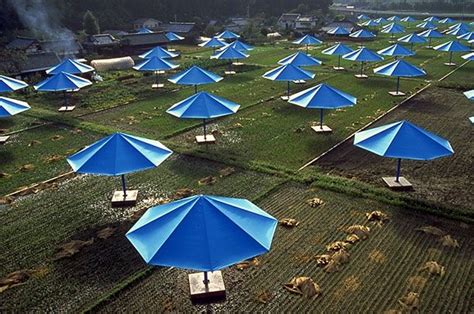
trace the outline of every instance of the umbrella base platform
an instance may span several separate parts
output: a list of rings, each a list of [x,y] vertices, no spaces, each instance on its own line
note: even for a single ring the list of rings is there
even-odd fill
[[[343,71],[346,69],[343,67],[333,66],[333,70],[338,71]]]
[[[354,75],[356,78],[361,79],[367,79],[368,77],[368,75],[362,74],[358,74]]]
[[[155,89],[164,88],[164,84],[153,84],[152,87],[152,89]]]
[[[204,135],[196,136],[196,142],[199,144],[213,144],[217,141],[216,140],[214,136],[215,135],[209,134],[208,136],[207,134],[205,138]]]
[[[190,292],[191,300],[196,303],[208,303],[208,302],[224,300],[226,297],[226,292],[223,277],[221,271],[217,271],[213,272],[208,272],[208,278],[209,282],[207,286],[204,283],[204,273],[196,273],[188,275],[189,280]]]
[[[307,82],[304,80],[296,80],[292,82],[295,84],[304,84]]]
[[[432,46],[425,46],[425,48],[430,49],[435,48]]]
[[[75,110],[75,106],[63,106],[59,108],[58,111],[59,112],[70,112],[74,110]]]
[[[5,144],[8,140],[10,136],[0,136],[0,145],[1,145]]]
[[[322,126],[322,127],[318,125],[319,126],[312,126],[311,129],[316,132],[319,133],[328,133],[332,132],[332,129],[325,125]]]
[[[177,50],[172,48],[168,48],[170,49],[167,49],[167,51],[172,52],[176,52]]]
[[[395,91],[390,91],[392,92],[387,92],[392,96],[396,96],[398,97],[407,95],[405,93],[398,91],[399,92]]]
[[[157,75],[161,74],[165,74],[165,71],[159,70],[160,71],[155,71],[153,72]]]
[[[444,63],[444,65],[449,66],[456,66],[456,63],[450,62],[446,62],[448,63]]]
[[[112,207],[130,207],[136,205],[137,202],[138,190],[127,190],[127,194],[125,198],[122,190],[119,191],[115,191],[114,193],[111,201]]]
[[[234,71],[225,71],[224,74],[227,75],[234,75],[237,73]]]
[[[406,190],[412,190],[413,188],[412,184],[406,179],[404,177],[400,177],[398,182],[396,182],[396,177],[383,177],[382,179],[387,185],[390,189],[395,190],[401,191]]]
[[[235,66],[242,66],[245,64],[241,62],[233,62],[232,65]]]
[[[286,95],[284,96],[279,97],[282,99],[280,100],[287,101],[288,101],[290,97]]]

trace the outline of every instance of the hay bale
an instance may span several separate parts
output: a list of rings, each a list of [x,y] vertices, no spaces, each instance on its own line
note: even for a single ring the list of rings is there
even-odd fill
[[[349,244],[343,241],[336,241],[326,245],[326,247],[327,251],[331,251],[335,252],[341,250],[345,250],[349,248],[350,246]]]
[[[170,197],[173,199],[180,199],[188,197],[193,195],[194,193],[195,195],[195,191],[191,189],[187,188],[182,188],[177,190],[176,190],[174,194]]]
[[[367,239],[370,231],[370,228],[365,226],[359,225],[352,225],[345,229],[345,232],[348,234],[354,234],[358,236],[361,240],[363,240]]]
[[[283,286],[290,292],[302,295],[308,298],[314,299],[318,297],[321,293],[321,289],[318,284],[317,284],[309,277],[294,277],[287,283]]]
[[[382,212],[377,210],[378,211],[373,211],[369,213],[366,213],[366,216],[369,222],[373,222],[381,226],[381,225],[389,220],[388,215]]]
[[[253,259],[241,262],[237,264],[236,263],[236,268],[241,271],[251,267],[253,266],[257,267],[261,264],[259,259],[257,258],[253,258]]]
[[[107,59],[102,59],[92,60],[91,62],[91,66],[95,68],[98,71],[122,70],[123,70],[132,68],[135,64],[132,58],[128,56],[128,57],[115,58]]]
[[[301,223],[295,219],[289,218],[285,218],[280,220],[279,219],[279,224],[284,227],[288,228],[292,228],[297,226]]]
[[[224,168],[220,170],[219,171],[220,176],[221,178],[223,177],[227,177],[235,173],[236,171],[236,169],[232,167],[228,167]]]
[[[446,267],[442,266],[435,261],[427,261],[424,266],[419,268],[419,271],[422,272],[427,271],[430,275],[443,276],[445,273],[445,268]]]
[[[460,246],[457,240],[452,237],[451,235],[447,234],[439,239],[439,240],[443,246],[448,247],[455,248],[459,248]]]
[[[255,298],[259,303],[267,304],[273,297],[273,293],[272,293],[268,290],[264,290],[256,293]]]
[[[322,200],[318,198],[314,198],[307,200],[307,203],[310,207],[315,208],[320,206],[324,204],[323,200]]]
[[[210,176],[203,178],[198,181],[198,184],[201,185],[212,185],[216,183],[217,182],[217,178],[213,176]]]
[[[418,309],[420,304],[419,295],[418,293],[412,292],[408,292],[408,294],[404,297],[403,297],[398,301],[401,306],[405,311],[410,311],[408,312],[414,311]]]

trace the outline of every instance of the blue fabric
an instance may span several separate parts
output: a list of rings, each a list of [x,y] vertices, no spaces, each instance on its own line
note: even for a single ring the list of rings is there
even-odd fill
[[[469,33],[469,31],[465,29],[461,28],[454,28],[456,29],[452,29],[445,33],[446,35],[461,36],[467,33]]]
[[[25,88],[29,85],[28,84],[20,80],[14,79],[6,76],[0,75],[0,92],[10,92]]]
[[[141,63],[132,68],[138,71],[165,71],[177,68],[178,67],[180,66],[177,65],[160,58],[156,57],[152,57],[148,59],[147,59]]]
[[[349,37],[356,38],[375,38],[376,36],[376,35],[369,31],[365,29],[361,29],[357,31],[350,34]]]
[[[314,78],[315,74],[305,70],[299,68],[291,64],[287,64],[271,70],[265,73],[262,77],[270,80],[277,81],[285,81],[304,80],[308,80]]]
[[[179,56],[179,54],[171,52],[168,51],[160,46],[158,46],[154,48],[143,54],[139,56],[140,58],[145,59],[153,57],[156,57],[164,59],[174,58]]]
[[[249,56],[243,53],[243,52],[236,49],[230,46],[226,46],[223,51],[218,51],[210,57],[212,58],[210,59],[227,60],[235,60],[244,59],[248,57]]]
[[[406,48],[402,45],[398,44],[393,44],[395,45],[390,46],[379,51],[377,53],[381,55],[393,56],[402,57],[407,56],[411,56],[415,54],[414,52]]]
[[[306,35],[294,41],[293,44],[302,45],[317,45],[322,43],[322,41],[313,36],[309,35]]]
[[[469,41],[474,40],[474,32],[468,32],[466,33],[465,33],[457,37],[459,39],[465,40],[469,42]]]
[[[231,47],[235,49],[243,52],[248,51],[250,51],[254,49],[255,48],[245,43],[238,40],[235,40],[235,41],[225,46],[226,47],[221,50],[223,50],[228,47]]]
[[[418,160],[430,160],[454,154],[453,149],[448,141],[421,128],[407,121],[398,122],[356,133],[354,139],[354,145],[381,156],[391,158],[396,158]]]
[[[469,53],[465,55],[462,56],[462,58],[467,60],[470,61],[474,61],[474,52],[470,52],[472,53]]]
[[[407,62],[402,59],[400,59],[387,64],[383,65],[374,69],[374,73],[381,75],[387,76],[400,77],[415,77],[427,75],[425,71]]]
[[[435,29],[436,27],[437,26],[432,23],[428,21],[426,21],[416,25],[416,27],[426,29]]]
[[[381,17],[374,20],[374,21],[379,24],[387,23],[387,20],[385,18]]]
[[[236,113],[240,106],[237,104],[223,98],[221,98],[206,92],[200,92],[174,105],[165,112],[179,118],[202,119],[208,119],[220,117]]]
[[[451,24],[457,22],[453,19],[448,17],[446,18],[445,18],[439,21],[438,23],[443,24]]]
[[[9,117],[30,109],[31,107],[26,102],[13,99],[5,97],[0,97],[0,118],[7,118]]]
[[[228,30],[226,30],[216,36],[219,39],[236,39],[240,38],[240,35],[237,34]]]
[[[438,18],[434,16],[431,16],[426,18],[422,21],[437,23],[435,22],[439,22],[439,18]]]
[[[401,33],[405,32],[404,28],[400,25],[396,23],[392,23],[390,24],[385,26],[381,31],[383,33],[387,33],[392,34],[397,33]]]
[[[222,41],[215,37],[213,37],[207,41],[200,44],[198,45],[202,47],[213,48],[218,48],[226,46],[226,43]]]
[[[347,54],[353,51],[354,50],[347,46],[346,46],[343,44],[339,43],[322,51],[323,54],[331,55],[335,55],[340,56]]]
[[[141,28],[137,31],[137,34],[150,34],[154,32],[149,29],[145,27]]]
[[[357,100],[356,98],[333,87],[323,83],[300,92],[290,97],[289,103],[300,106],[305,108],[324,109],[335,109],[339,108],[352,106],[356,104]]]
[[[345,55],[343,55],[343,58],[347,60],[353,61],[366,62],[375,62],[384,60],[384,58],[364,47],[359,49]]]
[[[332,29],[331,29],[327,31],[327,34],[334,35],[349,35],[350,32],[346,29],[342,27],[337,27]]]
[[[223,78],[218,75],[206,70],[196,66],[192,66],[192,67],[182,72],[177,74],[169,79],[169,81],[175,84],[184,85],[200,85],[213,83],[221,81]]]
[[[395,15],[396,16],[392,16],[386,19],[389,21],[393,21],[394,22],[401,21],[401,18]]]
[[[165,35],[169,41],[180,41],[185,39],[184,37],[180,36],[173,32],[167,32]]]
[[[448,27],[449,30],[455,29],[459,29],[457,28],[464,30],[469,31],[471,30],[471,26],[469,24],[462,22],[458,23],[457,23]]]
[[[90,81],[81,77],[71,74],[63,72],[59,73],[50,77],[34,86],[35,90],[40,91],[66,91],[79,89],[93,84]]]
[[[322,64],[322,62],[321,61],[302,52],[298,52],[294,54],[293,54],[278,61],[278,64],[284,65],[287,64],[291,64],[298,67],[307,66],[318,66]]]
[[[374,27],[379,25],[381,23],[379,23],[374,20],[369,20],[365,22],[359,25],[362,25],[360,26]]]
[[[366,15],[362,14],[357,17],[359,21],[360,20],[369,20],[370,18]]]
[[[96,142],[67,158],[68,162],[75,172],[79,173],[112,176],[122,175],[139,171],[153,168],[159,165],[171,155],[172,151],[159,142],[122,133],[115,133]]]
[[[94,68],[90,66],[76,61],[71,59],[67,59],[65,60],[59,64],[51,68],[46,71],[47,74],[52,75],[59,74],[60,72],[64,72],[72,74],[79,74],[91,72],[96,70]]]
[[[425,38],[442,38],[443,36],[444,35],[434,29],[429,29],[419,33],[418,35]]]
[[[450,41],[445,43],[444,43],[434,47],[435,50],[447,52],[466,52],[470,51],[470,48],[461,44],[460,42],[456,41]]]
[[[221,269],[250,258],[266,253],[270,250],[272,241],[277,225],[276,219],[247,200],[216,196],[198,195],[150,208],[125,235],[147,264],[172,267],[201,271],[213,271]]]
[[[469,90],[471,91],[464,92],[464,94],[469,100],[474,101],[474,90]]]
[[[428,41],[423,37],[422,37],[415,33],[411,33],[413,34],[409,34],[398,39],[399,42],[410,43],[424,43]]]
[[[399,21],[404,22],[415,22],[416,20],[416,19],[410,16],[407,16],[403,18]]]

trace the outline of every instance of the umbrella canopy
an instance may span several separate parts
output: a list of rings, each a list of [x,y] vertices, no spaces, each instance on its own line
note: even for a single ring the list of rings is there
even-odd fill
[[[459,42],[457,41],[451,41],[444,43],[434,47],[435,50],[447,52],[463,52],[470,51],[470,49]]]
[[[456,38],[460,39],[468,41],[468,42],[474,40],[474,32],[468,32],[462,35],[460,35]]]
[[[331,29],[327,31],[327,34],[334,35],[348,35],[351,33],[348,30],[342,27],[337,27],[332,29]]]
[[[381,17],[374,20],[374,21],[379,24],[383,24],[388,22],[385,18]]]
[[[448,27],[448,29],[452,29],[461,28],[465,30],[468,30],[469,31],[471,27],[469,24],[463,22],[459,22],[459,23],[454,24]]]
[[[165,112],[179,118],[200,119],[211,119],[236,113],[240,106],[230,101],[205,92],[200,92],[174,105]]]
[[[302,69],[292,64],[286,64],[271,70],[267,72],[263,75],[264,78],[275,81],[289,81],[287,82],[298,80],[306,80],[314,78],[315,74]]]
[[[254,47],[242,42],[239,40],[235,40],[235,41],[227,45],[223,48],[220,49],[223,50],[228,47],[231,47],[235,49],[243,52],[248,51],[250,51],[254,49]]]
[[[26,102],[13,99],[5,97],[0,97],[0,118],[6,118],[20,113],[27,110],[31,109],[31,107]]]
[[[386,19],[389,21],[393,21],[394,22],[401,21],[401,18],[395,15],[396,16],[392,16]]]
[[[219,82],[223,79],[222,77],[209,71],[207,71],[197,66],[193,66],[190,68],[182,72],[177,74],[169,79],[169,81],[175,84],[184,85],[193,85],[197,88],[198,85],[202,85],[207,84]]]
[[[468,30],[461,28],[455,28],[450,30],[445,33],[447,35],[460,36],[470,32]]]
[[[365,62],[373,62],[382,61],[384,58],[380,56],[374,52],[364,47],[359,49],[358,49],[343,56],[344,59],[352,61]]]
[[[472,52],[468,54],[462,56],[462,58],[467,60],[470,61],[474,61],[474,52]]]
[[[392,23],[384,27],[381,31],[383,33],[393,34],[397,33],[401,33],[405,32],[404,28],[400,25],[396,23]]]
[[[322,62],[321,61],[302,52],[298,52],[294,54],[293,54],[278,61],[278,64],[284,65],[287,64],[291,64],[298,67],[307,66],[318,66],[322,64]]]
[[[88,80],[78,76],[63,72],[59,72],[61,73],[56,74],[41,82],[34,86],[35,90],[40,91],[65,91],[76,90],[87,86],[92,85],[92,82]]]
[[[145,27],[140,28],[137,32],[137,34],[149,34],[154,33],[153,31]]]
[[[430,160],[454,154],[453,149],[448,141],[421,128],[407,121],[398,122],[356,133],[354,137],[354,145],[364,149],[380,156],[391,158],[418,160]]]
[[[180,41],[185,39],[184,37],[180,36],[177,34],[173,32],[167,32],[165,35],[168,40],[171,41]]]
[[[469,100],[474,101],[474,90],[469,90],[471,91],[464,92],[464,94]]]
[[[351,48],[341,43],[339,43],[322,51],[323,54],[332,55],[336,55],[341,56],[349,53],[353,51]]]
[[[323,83],[315,86],[291,96],[288,102],[301,107],[313,109],[335,109],[339,108],[352,106],[356,104],[357,100],[356,98],[337,89],[329,85]]]
[[[14,79],[6,76],[0,75],[0,92],[10,92],[22,89],[28,87],[28,84],[20,80]]]
[[[159,165],[171,155],[173,152],[157,141],[134,136],[123,133],[115,133],[96,142],[67,158],[68,162],[75,172],[79,173],[112,176],[122,175],[153,168]]]
[[[428,41],[423,37],[422,37],[415,33],[411,33],[413,34],[409,34],[398,39],[399,42],[410,43],[412,44],[417,43],[424,43]]]
[[[308,34],[294,41],[293,44],[302,45],[317,45],[322,43],[322,41],[313,36]]]
[[[197,195],[151,208],[144,214],[126,234],[128,239],[147,263],[153,265],[165,266],[202,271],[215,271],[229,266],[236,263],[268,252],[278,223],[276,219],[259,208],[248,200],[215,196]]]
[[[176,65],[163,59],[156,57],[152,57],[148,59],[147,59],[139,64],[132,68],[138,71],[165,71],[177,68],[180,65]]]
[[[419,33],[417,34],[421,37],[428,38],[441,38],[444,36],[440,32],[434,29],[429,29]]]
[[[179,54],[171,52],[165,49],[160,46],[158,46],[141,55],[139,57],[143,59],[147,59],[149,58],[156,57],[164,59],[174,58],[179,56]]]
[[[407,16],[403,18],[399,21],[403,22],[407,22],[411,23],[412,22],[416,22],[416,18],[415,20],[414,18],[410,16]]]
[[[376,20],[369,20],[365,22],[360,24],[362,26],[371,27],[375,27],[379,25],[381,23],[374,21]]]
[[[430,17],[425,18],[423,21],[435,23],[439,22],[439,18],[438,18],[434,16],[430,16]]]
[[[237,34],[228,30],[226,30],[216,36],[217,38],[222,39],[236,39],[240,38],[240,35]]]
[[[416,25],[416,27],[424,29],[435,29],[436,27],[437,26],[432,23],[428,21],[427,21]]]
[[[211,56],[211,59],[226,60],[233,60],[244,59],[250,56],[243,53],[243,52],[236,49],[231,46],[227,46],[221,51],[219,51],[215,53],[215,54]]]
[[[94,68],[90,66],[76,61],[72,59],[67,59],[65,60],[59,64],[51,68],[46,71],[47,74],[52,75],[59,74],[60,72],[64,72],[72,74],[79,74],[91,72],[96,70]]]
[[[374,69],[374,73],[381,75],[399,77],[414,77],[427,75],[425,71],[411,64],[404,60],[400,59]]]
[[[367,20],[371,19],[367,16],[368,15],[362,14],[358,16],[357,19],[360,20]]]
[[[441,20],[438,21],[438,23],[443,24],[451,24],[457,22],[453,19],[448,17],[446,18],[445,18]]]
[[[365,29],[361,29],[357,31],[350,34],[349,33],[349,37],[356,38],[375,38],[376,36],[376,35],[369,31]]]
[[[388,47],[377,52],[378,54],[382,55],[400,57],[411,56],[415,54],[414,52],[406,48],[402,45],[398,44],[394,44],[394,45]]]
[[[212,38],[198,45],[201,47],[214,48],[220,48],[226,46],[226,43],[222,41],[215,37]]]

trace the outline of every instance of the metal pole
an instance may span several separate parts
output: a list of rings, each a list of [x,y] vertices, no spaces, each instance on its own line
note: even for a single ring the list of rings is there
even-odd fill
[[[360,75],[362,78],[363,74],[363,62],[362,60],[361,65]]]
[[[203,123],[204,135],[204,139],[206,142],[206,119],[203,119]]]
[[[125,199],[127,195],[126,192],[126,188],[125,175],[121,175],[121,179],[122,183],[123,195]]]
[[[394,181],[399,182],[401,167],[401,158],[399,158],[397,162],[397,165],[396,180]]]
[[[288,100],[289,100],[290,94],[290,81],[287,82],[288,86],[287,91]]]
[[[399,92],[400,78],[398,75],[397,79],[397,83],[396,94],[400,93]]]
[[[195,89],[195,94],[197,94],[197,84],[194,85]]]
[[[341,59],[341,55],[339,55],[338,60],[338,68],[340,68]]]
[[[321,108],[320,111],[320,128],[322,131],[323,127],[323,110],[325,109]]]
[[[68,106],[67,95],[66,90],[63,91],[64,101],[64,103],[66,110]]]
[[[208,289],[209,281],[207,272],[204,272],[204,278],[203,282],[206,288],[207,291]]]
[[[452,62],[452,60],[453,52],[451,51],[450,50],[449,61],[450,66]]]
[[[429,36],[429,41],[428,45],[431,49],[431,42],[432,38],[430,37]]]

